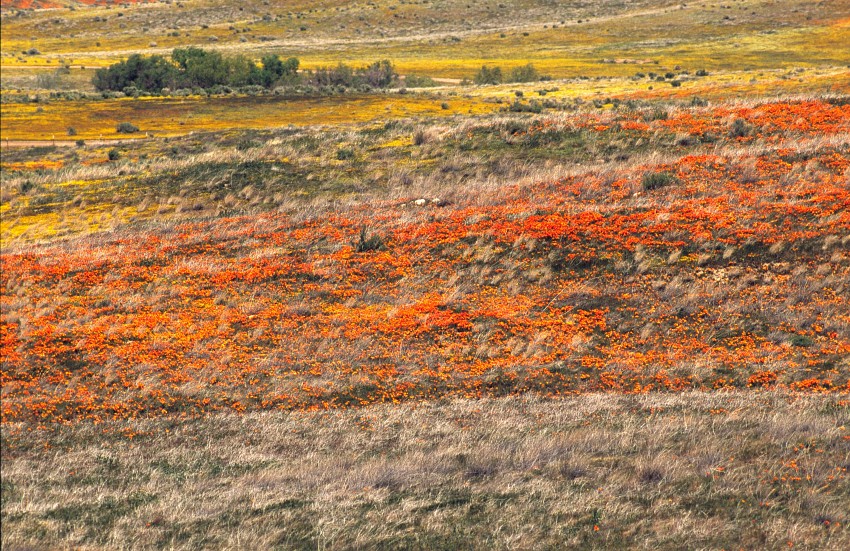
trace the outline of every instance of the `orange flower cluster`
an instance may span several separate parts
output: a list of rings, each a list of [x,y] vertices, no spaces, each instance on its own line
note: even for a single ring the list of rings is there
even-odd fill
[[[493,196],[438,206],[395,201],[321,214],[307,220],[276,213],[202,221],[158,229],[76,238],[69,242],[2,251],[0,342],[3,421],[40,423],[169,415],[188,416],[219,410],[314,409],[459,396],[471,397],[526,392],[556,395],[582,392],[784,387],[801,391],[848,392],[850,344],[850,198],[848,150],[823,144],[818,150],[766,149],[757,156],[688,155],[667,166],[631,168],[613,176],[588,174],[495,191]],[[808,103],[780,104],[733,112],[757,124],[802,132],[847,128],[848,107]],[[384,249],[357,253],[354,243],[366,222],[384,241]],[[644,190],[640,179],[648,170],[673,172],[676,180],[663,189]],[[704,114],[707,121],[729,116],[726,108]],[[657,124],[686,124],[682,114]]]
[[[698,111],[682,111],[665,120],[659,120],[654,123],[661,127],[694,135],[723,134],[729,131],[730,121],[741,120],[747,125],[745,135],[737,136],[739,141],[751,141],[757,138],[775,142],[779,141],[790,133],[814,133],[820,135],[830,135],[847,132],[850,128],[850,105],[835,105],[819,100],[797,102],[781,102],[767,103],[751,107],[723,107]]]

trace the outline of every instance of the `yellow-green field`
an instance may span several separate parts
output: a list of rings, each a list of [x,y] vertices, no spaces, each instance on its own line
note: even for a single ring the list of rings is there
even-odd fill
[[[342,6],[335,2],[305,1],[283,6],[251,1],[236,7],[229,3],[191,0],[175,6],[157,3],[109,8],[84,6],[38,11],[3,9],[2,83],[1,129],[3,141],[42,141],[136,137],[115,135],[115,126],[130,121],[146,133],[167,136],[227,128],[265,128],[289,125],[331,124],[421,116],[488,113],[500,108],[495,102],[512,101],[516,90],[535,97],[542,88],[550,99],[657,98],[724,98],[746,93],[763,95],[845,93],[850,89],[850,50],[836,45],[850,43],[850,0],[816,4],[790,1],[740,0],[727,5],[685,4],[647,0],[627,3],[608,0],[583,7],[555,6],[538,1],[465,3],[460,1],[395,3],[383,1]],[[257,58],[266,53],[299,57],[303,70],[345,62],[356,66],[384,58],[392,60],[399,74],[442,78],[444,87],[425,95],[342,96],[331,98],[161,98],[136,100],[21,102],[25,95],[67,90],[92,91],[91,78],[96,67],[109,65],[134,52],[168,54],[173,47],[194,45]],[[529,62],[555,82],[493,87],[457,87],[461,79],[471,78],[482,65],[500,66],[504,71]],[[644,75],[674,73],[682,86],[675,88]],[[708,71],[708,76],[695,77],[697,70]],[[69,128],[76,130],[76,137],[66,136]]]
[[[102,100],[52,100],[35,103],[0,103],[0,132],[4,141],[41,141],[47,143],[78,140],[142,139],[147,135],[174,136],[199,131],[275,128],[291,125],[332,125],[417,117],[443,117],[453,115],[475,115],[495,112],[514,100],[517,92],[536,99],[589,101],[616,98],[623,100],[643,98],[669,99],[704,98],[723,98],[755,93],[765,96],[787,94],[845,94],[850,92],[850,68],[834,68],[726,72],[712,73],[706,77],[682,76],[679,87],[671,87],[670,83],[635,78],[573,79],[561,81],[460,88],[446,86],[419,93],[358,95],[338,95],[330,97],[243,96],[239,97],[151,97]],[[115,132],[120,122],[129,122],[139,127],[141,132],[127,135]],[[76,134],[68,137],[68,128],[73,128]]]
[[[124,98],[100,101],[57,101],[46,104],[3,104],[0,108],[2,140],[50,140],[128,138],[116,132],[117,123],[131,122],[140,128],[140,132],[129,137],[144,137],[146,132],[160,137],[186,134],[190,132],[239,128],[272,128],[290,125],[316,125],[350,123],[420,116],[446,116],[454,114],[476,114],[494,111],[497,106],[464,97],[438,98],[394,94],[382,95],[293,98],[274,96],[247,97],[179,98]],[[74,128],[77,134],[73,138],[66,136],[68,128]],[[444,109],[442,103],[448,103],[448,108]]]
[[[580,8],[529,1],[512,3],[484,2],[467,3],[452,0],[438,4],[378,2],[341,7],[335,2],[309,2],[277,7],[251,2],[239,9],[226,3],[189,1],[176,8],[162,4],[107,9],[103,7],[51,10],[16,15],[7,9],[3,17],[2,68],[16,67],[105,66],[134,52],[169,53],[172,48],[192,45],[244,53],[256,58],[267,52],[299,57],[305,69],[344,61],[359,63],[385,58],[393,59],[401,72],[453,78],[470,77],[483,62],[511,67],[531,61],[554,78],[585,76],[629,76],[648,64],[671,68],[729,70],[765,69],[795,66],[846,66],[850,61],[850,51],[836,45],[850,42],[850,2],[842,0],[820,3],[790,1],[742,0],[725,5],[650,1],[624,3],[608,0]]]

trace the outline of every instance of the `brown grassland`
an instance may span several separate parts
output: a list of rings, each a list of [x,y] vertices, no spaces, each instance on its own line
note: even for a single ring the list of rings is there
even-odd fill
[[[189,421],[154,420],[54,427],[5,439],[3,548],[72,548],[406,549],[788,549],[843,549],[850,545],[847,514],[848,478],[848,404],[834,397],[748,391],[741,393],[692,393],[630,396],[599,394],[553,400],[532,397],[450,401],[295,414],[268,413],[230,414]]]
[[[850,535],[850,48],[850,1],[750,0],[695,4],[660,0],[577,2],[466,0],[104,2],[92,0],[2,0],[0,63],[0,517],[4,549],[849,549]],[[135,53],[164,55],[185,44],[257,60],[270,53],[300,58],[302,70],[391,59],[401,78],[390,90],[283,88],[216,93],[198,90],[136,97],[94,92],[93,72]],[[545,79],[483,86],[470,83],[483,64],[510,72],[531,63]]]

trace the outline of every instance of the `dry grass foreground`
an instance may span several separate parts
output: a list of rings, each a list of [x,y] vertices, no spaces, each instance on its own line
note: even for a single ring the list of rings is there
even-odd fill
[[[306,413],[219,414],[187,422],[162,419],[61,426],[30,432],[15,424],[3,424],[3,549],[225,548],[230,549],[595,549],[850,549],[850,478],[850,402],[847,395],[804,395],[780,393],[693,393],[620,396],[601,393],[551,401],[532,397],[450,401]]]

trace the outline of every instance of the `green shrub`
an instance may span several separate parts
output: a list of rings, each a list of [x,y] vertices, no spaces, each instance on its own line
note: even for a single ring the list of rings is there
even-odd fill
[[[535,67],[530,63],[524,66],[514,68],[511,72],[510,77],[510,81],[519,83],[526,82],[533,82],[541,80],[541,76]]]
[[[108,154],[108,158],[110,161],[114,161],[119,159],[120,157],[120,152],[116,149],[112,148],[114,149],[109,150]]]
[[[734,120],[729,130],[729,136],[733,138],[737,138],[749,136],[752,131],[752,127],[743,119],[739,118]]]
[[[243,139],[236,144],[235,149],[239,151],[244,151],[255,148],[259,147],[263,144],[259,141],[251,139]],[[175,155],[179,152],[177,147],[173,147],[172,151]]]
[[[474,83],[478,85],[492,85],[501,83],[503,79],[501,69],[498,67],[494,67],[482,66],[478,73],[474,76]]]
[[[131,123],[127,122],[122,122],[117,125],[116,131],[119,133],[134,133],[139,131],[139,128]]]
[[[164,90],[224,87],[235,88],[251,85],[272,89],[276,84],[297,84],[302,80],[298,73],[299,61],[295,58],[282,60],[276,55],[265,55],[259,65],[243,55],[226,57],[216,51],[208,51],[195,47],[173,49],[170,60],[160,55],[144,56],[140,54],[133,54],[126,60],[96,71],[92,82],[98,91],[122,91],[129,96],[137,96],[141,94],[159,94]]]
[[[642,185],[643,189],[649,191],[674,184],[677,182],[677,178],[670,172],[650,172],[644,174],[642,178]]]
[[[365,228],[361,228],[358,241],[354,245],[355,251],[361,253],[371,251],[382,250],[386,248],[384,240],[380,235],[374,234],[367,236],[366,230]]]
[[[77,132],[75,128],[73,127],[68,127],[67,130],[67,135],[69,136],[73,136],[77,135]]]
[[[341,160],[340,161],[353,159],[355,157],[355,153],[353,149],[345,148],[341,148],[337,150],[336,155],[337,160]]]
[[[432,78],[427,76],[411,75],[407,75],[405,78],[405,84],[407,87],[416,88],[433,87],[438,85]]]
[[[812,338],[805,335],[793,334],[790,339],[790,343],[794,346],[799,347],[808,347],[812,346],[815,342]]]
[[[384,60],[356,69],[341,62],[335,67],[321,67],[305,74],[305,82],[310,85],[323,88],[335,88],[342,92],[347,88],[389,88],[398,82],[398,75],[392,63],[388,60]]]
[[[519,100],[516,100],[506,109],[511,112],[516,112],[541,113],[543,109],[543,105],[537,101],[533,100],[528,103],[523,103]]]

